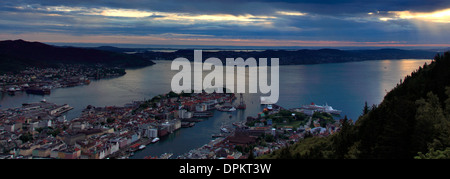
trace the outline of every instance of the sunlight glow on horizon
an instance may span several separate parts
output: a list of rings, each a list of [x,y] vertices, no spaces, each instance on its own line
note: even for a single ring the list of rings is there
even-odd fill
[[[0,34],[0,40],[22,39],[28,41],[35,41],[51,43],[94,43],[117,44],[157,45],[193,45],[216,46],[241,46],[278,47],[300,46],[317,47],[353,47],[357,46],[364,47],[441,47],[450,46],[450,44],[409,44],[404,42],[392,41],[366,42],[344,41],[334,41],[294,40],[257,39],[239,39],[235,38],[231,39],[221,38],[216,38],[204,36],[196,36],[191,38],[189,34],[172,34],[139,36],[113,35],[85,35],[81,36],[52,33],[29,33],[27,34]]]
[[[384,17],[378,18],[382,21],[394,20],[398,19],[417,20],[427,21],[431,22],[446,23],[450,23],[450,7],[449,9],[445,9],[432,12],[421,12],[401,11],[388,11],[388,14],[392,14],[395,16],[393,17]]]

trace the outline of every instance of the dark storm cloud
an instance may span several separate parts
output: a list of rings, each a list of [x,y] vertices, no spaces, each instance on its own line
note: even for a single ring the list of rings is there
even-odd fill
[[[126,1],[120,0],[78,0],[74,1],[60,0],[19,0],[8,4],[40,4],[46,6],[60,6],[58,5],[73,6],[104,7],[125,8],[151,10],[171,12],[204,13],[218,13],[241,14],[245,13],[256,14],[264,14],[275,9],[284,9],[302,11],[321,14],[346,13],[355,13],[380,10],[385,11],[400,11],[404,10],[419,11],[423,11],[427,12],[441,9],[444,7],[450,7],[450,1],[446,0],[367,0],[286,0],[282,1],[266,0],[251,0],[247,1],[237,0],[192,0],[188,1],[182,0],[130,0]]]
[[[154,36],[161,38],[192,38],[251,39],[303,40],[372,41],[406,41],[414,39],[420,42],[420,38],[442,42],[449,41],[448,35],[443,35],[442,29],[448,29],[450,23],[431,24],[420,22],[416,22],[414,18],[402,18],[395,12],[431,12],[450,8],[450,0],[431,0],[427,1],[419,0],[382,0],[378,1],[368,0],[302,0],[298,1],[288,0],[281,1],[263,0],[251,0],[247,1],[237,0],[220,1],[216,0],[193,0],[189,1],[181,0],[78,0],[74,1],[60,0],[16,0],[18,1],[0,1],[0,33],[12,33],[16,34],[37,32],[48,33],[59,33],[79,36],[83,35]],[[442,20],[428,19],[429,22]]]

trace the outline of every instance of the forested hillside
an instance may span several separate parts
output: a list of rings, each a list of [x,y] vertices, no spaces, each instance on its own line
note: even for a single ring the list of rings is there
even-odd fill
[[[362,114],[353,126],[344,120],[342,129],[339,133],[323,138],[307,138],[291,146],[283,148],[261,158],[360,158],[364,159],[379,158],[387,159],[394,158],[410,159],[415,158],[450,158],[450,53],[446,52],[442,55],[436,55],[432,63],[424,65],[401,80],[397,86],[388,93],[379,105],[367,106],[362,107]]]

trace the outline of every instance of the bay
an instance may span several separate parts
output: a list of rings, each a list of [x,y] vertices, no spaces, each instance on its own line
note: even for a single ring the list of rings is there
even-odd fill
[[[361,113],[365,100],[370,105],[380,103],[386,93],[390,90],[406,76],[425,63],[430,63],[432,60],[418,59],[404,59],[402,60],[388,60],[308,65],[298,65],[280,66],[280,96],[277,104],[285,108],[295,108],[312,102],[323,105],[327,104],[342,111],[341,118],[345,115],[355,121]],[[0,109],[19,107],[23,103],[40,101],[45,98],[49,102],[60,104],[68,104],[75,109],[66,113],[67,119],[72,119],[80,115],[82,110],[88,105],[99,106],[122,106],[135,100],[150,99],[154,96],[166,93],[171,90],[170,82],[177,71],[170,71],[171,61],[155,61],[156,65],[138,69],[126,69],[127,74],[121,77],[91,81],[91,85],[54,89],[51,95],[43,96],[18,93],[14,96],[6,94],[0,94]],[[255,116],[264,108],[259,103],[260,94],[251,94],[245,93],[244,98],[247,107],[246,111],[226,112],[215,111],[213,117],[198,123],[193,128],[183,128],[163,138],[158,143],[149,145],[146,149],[135,154],[132,158],[142,158],[146,156],[158,156],[165,152],[172,153],[176,156],[187,152],[192,149],[200,147],[211,140],[211,135],[219,132],[221,125],[231,125],[232,122],[245,120],[246,116]],[[204,76],[209,72],[203,72]],[[228,76],[233,74],[223,74]],[[235,103],[240,102],[236,99]]]

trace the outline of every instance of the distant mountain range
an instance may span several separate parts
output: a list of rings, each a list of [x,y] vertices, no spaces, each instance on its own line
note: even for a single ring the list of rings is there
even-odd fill
[[[58,64],[100,64],[125,68],[134,67],[141,67],[154,64],[153,60],[173,60],[179,57],[183,57],[193,61],[194,55],[193,49],[188,49],[169,51],[154,51],[149,48],[120,48],[109,46],[104,46],[92,48],[66,47],[54,46],[38,42],[29,42],[22,40],[8,40],[4,41],[0,41],[0,72],[17,71],[29,66],[47,67]],[[294,50],[272,50],[244,51],[222,50],[218,49],[217,51],[203,51],[202,58],[204,60],[210,57],[215,57],[225,61],[226,58],[236,58],[240,57],[244,59],[251,57],[256,58],[280,58],[280,65],[312,64],[350,62],[372,60],[395,59],[432,59],[437,53],[437,51],[423,50],[380,49],[378,50],[348,50],[326,49],[308,50],[310,49]]]
[[[250,57],[259,58],[280,58],[280,65],[307,64],[333,63],[346,62],[350,62],[370,60],[399,59],[431,59],[439,52],[428,50],[412,50],[390,49],[368,50],[348,50],[326,49],[308,50],[310,49],[303,49],[301,50],[269,50],[247,51],[243,50],[239,51],[227,50],[203,51],[202,58],[204,60],[210,57],[215,57],[225,61],[226,58],[233,58],[242,57],[244,60]],[[151,51],[153,50],[139,48],[135,49],[131,48],[118,48],[109,46],[96,47],[95,49],[119,52],[134,52],[134,54],[148,59],[157,60],[172,60],[179,57],[183,57],[193,61],[194,56],[193,49],[188,49],[178,50],[171,52]]]
[[[5,41],[0,41],[0,72],[9,72],[23,69],[28,66],[47,67],[54,66],[58,64],[86,64],[88,65],[101,64],[106,66],[115,67],[127,68],[149,66],[155,63],[141,56],[122,53],[95,49],[70,47],[59,47],[37,42],[29,42],[22,40],[7,40]]]

